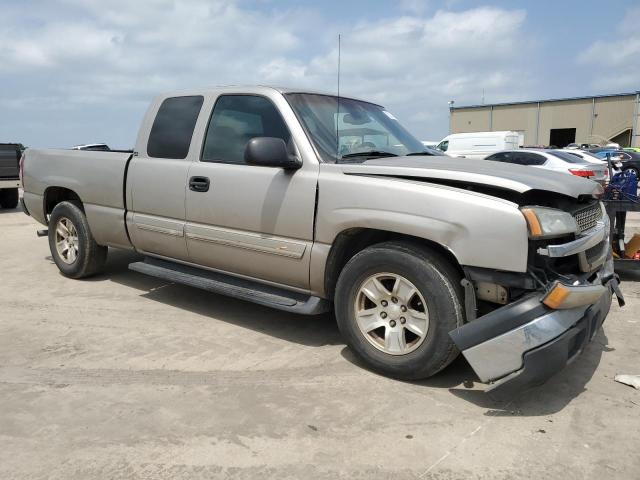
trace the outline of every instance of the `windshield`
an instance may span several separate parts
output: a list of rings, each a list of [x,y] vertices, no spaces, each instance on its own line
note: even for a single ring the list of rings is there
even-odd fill
[[[339,162],[343,159],[362,161],[372,158],[420,153],[431,155],[425,148],[423,144],[404,129],[393,115],[378,105],[346,98],[339,98],[327,95],[294,93],[285,95],[322,158],[326,162]]]

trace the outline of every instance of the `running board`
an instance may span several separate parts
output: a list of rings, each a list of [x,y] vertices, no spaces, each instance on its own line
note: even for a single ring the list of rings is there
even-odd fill
[[[324,299],[295,292],[224,274],[157,259],[147,258],[143,261],[129,264],[129,269],[141,273],[173,282],[182,284],[266,306],[277,309],[305,315],[315,315],[330,311],[330,303]]]

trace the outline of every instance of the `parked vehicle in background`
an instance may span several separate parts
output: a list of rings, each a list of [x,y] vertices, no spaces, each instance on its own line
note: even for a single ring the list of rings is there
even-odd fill
[[[608,170],[606,162],[595,162],[591,160],[586,160],[575,154],[576,151],[523,149],[499,152],[490,156],[485,159],[499,162],[530,166],[585,178],[604,184],[608,176]]]
[[[424,146],[432,149],[436,149],[439,143],[439,141],[421,141],[421,142]]]
[[[579,150],[571,149],[563,149],[568,153],[576,156],[590,163],[593,163],[598,165],[603,164],[608,167],[607,160],[599,157],[595,154],[591,152],[585,150],[577,149]],[[622,163],[612,158],[612,167],[614,171],[620,171],[622,168]],[[608,175],[608,169],[607,172]]]
[[[0,144],[0,208],[8,209],[12,209],[17,207],[19,200],[19,189],[20,185],[19,170],[19,164],[22,153],[22,145],[13,143]]]
[[[27,149],[24,161],[24,212],[47,226],[52,259],[65,277],[82,278],[102,271],[109,247],[134,249],[147,259],[130,265],[131,270],[295,313],[318,314],[334,308],[340,331],[348,345],[365,364],[382,373],[402,379],[426,378],[448,366],[461,350],[481,380],[504,392],[539,384],[574,359],[595,334],[609,311],[613,291],[619,292],[612,265],[608,218],[598,197],[603,190],[594,182],[514,165],[430,155],[384,107],[356,99],[266,87],[230,87],[164,94],[153,101],[140,126],[134,153]]]
[[[635,152],[640,153],[640,147],[627,147],[622,149],[622,150],[629,152]]]
[[[469,158],[483,159],[496,152],[504,150],[515,149],[519,148],[519,137],[518,132],[512,131],[498,131],[494,132],[485,132],[463,133],[451,134],[447,136],[438,144],[437,148],[451,156],[462,156]]]
[[[622,170],[633,170],[636,174],[636,178],[640,178],[640,152],[620,150],[606,150],[595,153],[595,155],[605,161],[608,153],[611,159],[620,163]]]
[[[93,144],[89,144],[77,145],[72,148],[74,150],[97,151],[109,151],[111,150],[107,144],[103,143],[91,143]]]

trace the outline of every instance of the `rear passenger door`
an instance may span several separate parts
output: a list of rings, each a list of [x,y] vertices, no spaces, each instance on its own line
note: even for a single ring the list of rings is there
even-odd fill
[[[244,162],[244,150],[250,139],[256,137],[274,137],[283,139],[291,152],[300,155],[295,141],[282,115],[291,115],[291,124],[296,122],[294,114],[282,97],[272,99],[262,95],[226,94],[216,98],[204,137],[201,155],[192,165],[188,175],[192,185],[186,192],[186,237],[191,262],[225,272],[303,289],[309,288],[309,270],[312,241],[318,167],[317,161],[303,158],[303,166],[297,170],[249,165]]]
[[[185,193],[190,162],[197,154],[197,148],[191,148],[193,134],[204,100],[202,95],[166,97],[157,108],[146,145],[138,145],[138,150],[130,163],[127,176],[128,202],[129,210],[127,217],[127,225],[132,242],[136,249],[144,253],[187,261],[188,257],[184,232],[185,220]],[[141,132],[145,131],[144,123]]]

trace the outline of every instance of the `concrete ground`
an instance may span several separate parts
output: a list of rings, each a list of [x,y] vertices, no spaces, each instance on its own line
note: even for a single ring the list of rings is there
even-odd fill
[[[0,479],[197,479],[212,478],[485,479],[556,478],[569,479],[638,478],[640,474],[640,391],[614,382],[615,373],[640,374],[640,274],[626,276],[623,287],[628,303],[624,310],[615,305],[603,329],[580,358],[542,387],[500,404],[486,397],[466,362],[460,359],[438,376],[420,383],[405,383],[385,378],[361,368],[343,344],[331,315],[303,318],[154,279],[127,270],[132,254],[111,251],[106,275],[79,282],[62,277],[51,260],[46,239],[35,237],[36,222],[18,211],[0,211]]]

